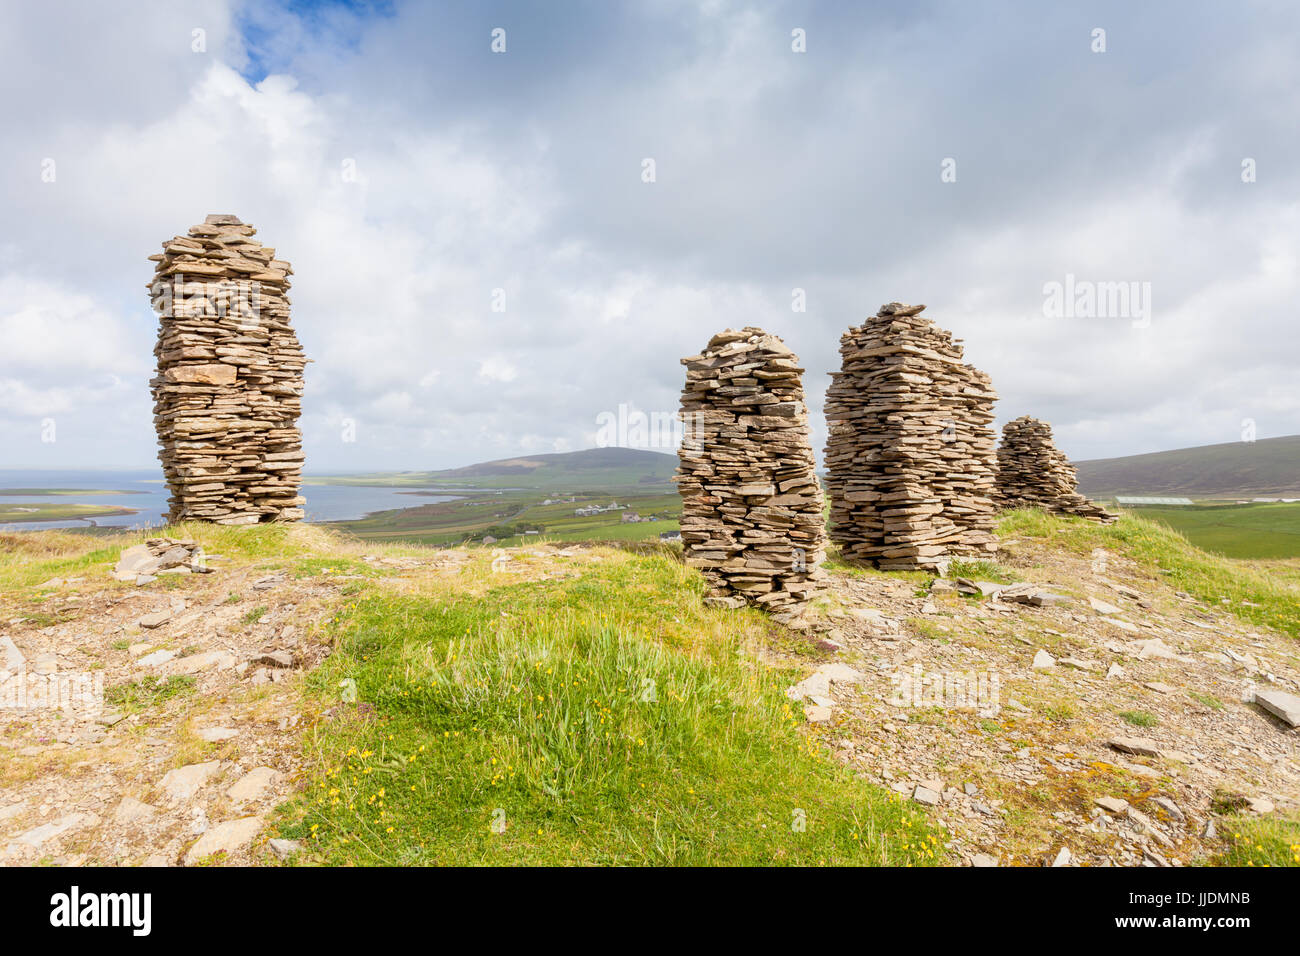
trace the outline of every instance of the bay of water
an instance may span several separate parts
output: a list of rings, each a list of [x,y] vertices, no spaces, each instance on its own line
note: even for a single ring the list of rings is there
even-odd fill
[[[57,521],[20,522],[0,522],[0,531],[34,530],[96,526],[139,529],[164,525],[169,493],[160,471],[74,471],[0,470],[0,489],[12,488],[104,490],[129,493],[94,495],[24,496],[0,495],[0,505],[73,504],[113,505],[136,509],[137,514]],[[457,498],[450,494],[414,495],[401,493],[423,489],[409,488],[362,487],[343,485],[304,485],[301,492],[306,499],[305,510],[309,523],[358,519],[376,511],[413,507]]]

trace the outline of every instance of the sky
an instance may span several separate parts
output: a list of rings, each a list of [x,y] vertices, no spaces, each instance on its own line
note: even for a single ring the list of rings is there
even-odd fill
[[[926,315],[964,341],[967,361],[993,376],[998,424],[1027,413],[1051,422],[1063,451],[1081,460],[1300,432],[1300,123],[1300,6],[1286,0],[1236,3],[708,2],[330,3],[218,0],[116,3],[55,1],[0,8],[0,468],[130,468],[157,462],[149,390],[157,325],[146,291],[160,243],[214,213],[236,213],[293,265],[292,320],[308,357],[302,424],[309,473],[454,467],[508,456],[592,448],[611,416],[675,413],[687,357],[721,329],[757,325],[781,336],[803,361],[815,450],[825,443],[822,403],[842,333],[890,301],[927,304]],[[652,433],[649,446],[671,453],[671,436]]]

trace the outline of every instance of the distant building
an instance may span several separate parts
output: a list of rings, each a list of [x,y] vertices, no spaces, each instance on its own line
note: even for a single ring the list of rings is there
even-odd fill
[[[1194,503],[1191,499],[1184,497],[1155,497],[1133,496],[1117,496],[1115,500],[1120,506],[1168,505],[1193,505]]]
[[[635,523],[642,520],[637,512],[628,510],[623,512],[621,516],[621,523]]]
[[[526,530],[522,533],[525,535],[538,535],[541,533],[537,530]]]
[[[674,530],[672,531],[664,531],[659,534],[659,539],[662,541],[681,541],[681,534],[680,530]]]
[[[495,536],[487,535],[482,540],[484,545],[489,545],[496,544],[498,540]]]

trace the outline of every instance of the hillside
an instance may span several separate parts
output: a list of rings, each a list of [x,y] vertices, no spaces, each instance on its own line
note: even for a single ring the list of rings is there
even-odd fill
[[[577,492],[592,489],[635,489],[647,492],[672,490],[671,478],[679,462],[676,455],[619,447],[607,447],[564,453],[519,456],[450,469],[420,472],[391,472],[314,478],[315,483],[424,487],[469,488],[520,488]]]
[[[1118,495],[1157,495],[1201,498],[1271,496],[1300,496],[1300,435],[1246,442],[1234,442],[1107,459],[1077,462],[1080,492],[1094,498]]]
[[[999,564],[955,562],[951,574],[980,579],[982,594],[963,595],[960,580],[828,564],[830,594],[817,604],[808,634],[785,630],[757,611],[704,608],[702,579],[668,549],[630,551],[537,541],[524,548],[431,548],[362,543],[307,524],[227,528],[192,523],[169,531],[206,547],[211,573],[116,581],[109,570],[138,533],[96,539],[50,531],[0,537],[0,663],[64,675],[102,675],[106,712],[34,710],[12,717],[0,744],[0,861],[11,864],[445,864],[1148,865],[1300,863],[1295,732],[1243,694],[1243,688],[1300,689],[1300,610],[1294,565],[1248,565],[1207,555],[1158,525],[1125,515],[1112,527],[1018,511],[1002,518]],[[1057,596],[1039,608],[1003,598],[996,583],[1020,580]]]

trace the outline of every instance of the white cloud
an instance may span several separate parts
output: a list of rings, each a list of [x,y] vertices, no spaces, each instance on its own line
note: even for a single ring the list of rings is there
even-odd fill
[[[15,463],[153,460],[148,388],[156,326],[144,290],[158,243],[214,211],[240,214],[295,267],[292,316],[309,357],[303,421],[310,469],[450,466],[526,450],[586,446],[597,412],[627,404],[661,413],[677,408],[682,357],[726,326],[761,325],[782,336],[804,361],[817,450],[825,439],[819,408],[843,329],[892,298],[929,302],[933,318],[966,341],[968,360],[994,375],[1003,420],[1027,412],[1053,420],[1066,451],[1083,458],[1219,440],[1254,416],[1263,437],[1300,431],[1294,376],[1300,176],[1293,168],[1298,67],[1279,38],[1287,31],[1246,11],[1196,27],[1143,10],[1115,14],[1112,33],[1137,53],[1089,58],[1068,15],[973,12],[959,4],[880,11],[683,3],[583,10],[583,31],[556,30],[525,6],[513,10],[510,55],[486,57],[474,16],[458,8],[399,4],[388,18],[338,8],[307,19],[278,4],[189,6],[161,2],[126,13],[88,2],[75,17],[34,4],[0,11],[0,82],[39,87],[41,96],[9,98],[3,127],[15,146],[0,163],[0,437]],[[1145,331],[1111,320],[1044,320],[1041,286],[1070,272],[1083,279],[1151,281],[1155,315]],[[52,413],[75,442],[41,445],[31,422]],[[929,66],[921,75],[879,52],[900,48]],[[939,158],[959,157],[958,183],[939,183]],[[1241,156],[1259,159],[1260,182],[1238,181]],[[790,52],[789,29],[808,28],[809,53]],[[42,156],[58,159],[58,182],[38,182]],[[208,29],[208,53],[189,51],[194,25]],[[639,182],[645,155],[658,159],[659,182]],[[807,289],[808,312],[791,312],[790,290]],[[357,423],[357,441],[341,441],[342,419]],[[491,310],[496,288],[506,289],[506,311]]]
[[[499,356],[491,356],[480,362],[478,374],[480,380],[487,383],[510,382],[516,378],[518,373],[516,367],[508,360]]]

